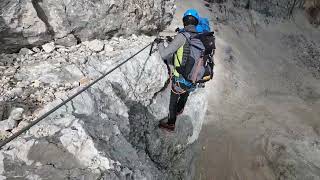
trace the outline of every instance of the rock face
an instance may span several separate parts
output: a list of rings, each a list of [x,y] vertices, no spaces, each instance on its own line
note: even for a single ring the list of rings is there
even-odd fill
[[[207,119],[212,119],[213,129],[208,130],[216,136],[217,140],[211,142],[216,149],[227,149],[221,153],[217,152],[214,156],[216,165],[223,162],[225,167],[233,167],[229,172],[225,172],[228,178],[216,178],[220,179],[243,179],[316,180],[320,179],[319,169],[320,165],[319,123],[320,103],[320,70],[320,33],[319,29],[309,23],[302,9],[294,9],[292,16],[288,16],[288,8],[282,8],[282,2],[276,0],[264,1],[251,0],[250,5],[246,6],[246,1],[228,1],[209,4],[218,22],[215,26],[219,30],[217,34],[218,38],[217,63],[216,74],[225,74],[222,76],[218,76],[211,102],[212,116]],[[254,156],[258,157],[260,165],[253,165],[257,160],[249,160]],[[291,3],[300,1],[288,1],[284,0],[283,3]],[[223,144],[233,148],[223,148]],[[217,160],[224,155],[228,157]],[[272,7],[278,3],[278,8]],[[223,138],[225,134],[231,135]],[[241,157],[248,153],[247,157]],[[256,177],[259,173],[262,177]]]
[[[305,2],[304,7],[308,16],[310,22],[317,25],[320,25],[320,1],[318,1],[306,0],[306,4]]]
[[[267,22],[273,19],[277,21],[285,19],[292,18],[294,12],[300,9],[304,9],[307,15],[309,20],[311,24],[320,25],[320,1],[314,0],[270,0],[266,1],[254,0],[242,0],[238,1],[232,0],[205,0],[209,2],[218,3],[219,10],[221,14],[220,15],[216,14],[217,18],[221,18],[225,20],[228,19],[232,19],[232,20],[241,18],[242,16],[237,9],[241,8],[249,10],[253,10],[256,12],[264,15]],[[210,6],[210,4],[207,5]]]
[[[125,0],[116,1],[112,0],[97,1],[93,0],[64,0],[66,1],[54,0],[43,1],[37,0],[28,0],[16,1],[4,0],[0,2],[0,52],[5,52],[15,51],[22,47],[29,46],[35,46],[40,45],[53,39],[60,39],[72,34],[79,40],[84,41],[96,38],[103,39],[117,35],[129,34],[143,32],[149,33],[162,29],[171,22],[174,11],[174,0],[149,0],[145,1]]]
[[[179,118],[176,133],[168,133],[157,128],[158,121],[166,117],[168,108],[170,88],[165,88],[168,76],[166,67],[156,52],[149,58],[149,48],[66,105],[61,108],[29,131],[6,146],[0,152],[0,179],[7,179],[19,177],[23,179],[121,179],[157,179],[161,180],[174,179],[192,179],[195,141],[199,134],[204,117],[206,106],[205,96],[206,92],[202,89],[192,93],[185,111]],[[107,47],[98,52],[87,46],[87,42],[69,48],[61,47],[56,47],[52,53],[40,52],[32,54],[19,55],[11,63],[19,65],[19,69],[7,79],[13,82],[2,87],[1,96],[3,101],[21,100],[25,97],[34,104],[38,104],[29,119],[30,120],[46,112],[65,99],[102,74],[152,41],[154,37],[140,36],[133,36],[129,39],[113,38],[109,41],[98,41]],[[9,92],[17,86],[21,86],[25,90],[19,96]],[[13,132],[20,129],[28,123],[24,119]],[[12,55],[1,55],[5,58],[10,59]]]

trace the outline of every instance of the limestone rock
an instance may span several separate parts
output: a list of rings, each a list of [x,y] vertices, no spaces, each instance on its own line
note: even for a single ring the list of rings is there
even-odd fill
[[[89,49],[93,51],[98,52],[102,51],[104,47],[104,43],[101,41],[96,39],[92,41],[91,41],[85,45],[89,48]]]
[[[105,44],[104,49],[104,51],[109,53],[110,52],[114,51],[114,49],[111,45],[107,44]]]
[[[69,47],[73,46],[77,44],[77,40],[73,34],[71,34],[67,35],[67,36],[56,40],[55,43],[55,44],[67,47]]]
[[[17,122],[11,119],[6,119],[8,120],[0,121],[0,130],[3,131],[11,130],[16,127],[17,123]]]
[[[55,46],[53,42],[52,42],[50,43],[49,43],[42,45],[43,50],[47,53],[51,53],[53,50],[54,52]]]
[[[204,96],[204,92],[197,92],[189,96],[198,107],[188,107],[181,119],[174,138],[167,137],[164,132],[156,128],[159,120],[167,115],[170,88],[162,91],[168,78],[166,67],[157,52],[150,56],[147,49],[90,88],[62,107],[10,144],[10,149],[3,151],[6,160],[4,168],[13,167],[11,171],[0,172],[1,176],[9,179],[18,176],[26,179],[31,177],[59,179],[71,178],[76,179],[96,179],[100,177],[107,179],[125,179],[129,177],[133,179],[183,179],[188,176],[188,172],[192,163],[194,147],[193,142],[198,136],[203,119],[201,119],[205,111],[204,104],[197,102]],[[146,36],[132,37],[128,39],[120,38],[114,44],[104,41],[97,40],[71,47],[64,51],[54,51],[50,53],[39,52],[34,54],[35,61],[29,61],[27,65],[22,65],[13,76],[20,81],[11,91],[21,93],[30,104],[40,104],[39,109],[27,118],[22,109],[14,109],[8,118],[6,115],[0,126],[14,133],[28,124],[25,119],[31,120],[47,112],[72,95],[105,72],[144,46],[150,43],[155,38]],[[92,52],[89,44],[96,44],[101,45]],[[23,114],[23,120],[16,128],[16,122],[21,119]],[[79,63],[81,59],[86,59],[86,63]],[[106,52],[104,54],[96,53],[96,51]],[[173,163],[171,158],[177,158]],[[61,54],[68,51],[68,55]]]
[[[130,34],[144,32],[148,33],[156,30],[163,29],[171,22],[175,8],[174,7],[174,0],[164,0],[152,1],[154,0],[140,1],[131,0],[125,1],[102,1],[80,0],[70,0],[66,2],[58,0],[42,1],[32,1],[26,0],[18,1],[2,0],[0,3],[0,31],[1,37],[0,52],[14,52],[25,46],[37,46],[56,39],[57,44],[68,46],[72,45],[77,42],[71,34],[75,35],[79,40],[83,41],[95,39],[107,39],[117,34]]]
[[[32,85],[32,86],[36,88],[40,87],[40,83],[42,83],[38,80],[35,80]]]
[[[23,119],[22,118],[22,114],[24,111],[24,109],[22,108],[14,108],[11,112],[9,118],[10,119],[16,121]]]
[[[32,50],[37,53],[39,53],[41,50],[37,47],[33,47]]]
[[[14,108],[11,112],[9,118],[7,120],[1,121],[0,122],[0,130],[3,131],[11,130],[17,126],[17,121],[22,119],[22,114],[24,110],[23,108]]]
[[[22,55],[30,55],[34,54],[34,52],[27,48],[22,48],[21,50],[20,48],[19,54]]]
[[[4,0],[0,2],[0,30],[0,43],[0,52],[8,51],[12,52],[17,50],[30,44],[34,45],[38,45],[43,43],[47,41],[51,38],[46,29],[46,24],[42,20],[37,14],[37,9],[35,9],[31,1],[24,0],[22,1],[16,1]]]

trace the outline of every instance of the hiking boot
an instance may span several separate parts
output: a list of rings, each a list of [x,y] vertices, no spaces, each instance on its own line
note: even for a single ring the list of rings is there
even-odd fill
[[[163,129],[167,131],[172,132],[175,130],[175,124],[169,124],[166,122],[160,122],[159,124],[159,128]]]

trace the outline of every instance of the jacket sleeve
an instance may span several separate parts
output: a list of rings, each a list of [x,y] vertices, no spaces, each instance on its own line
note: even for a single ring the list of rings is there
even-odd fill
[[[164,43],[160,43],[158,47],[159,47],[159,51],[161,58],[165,60],[166,61],[170,61],[172,58],[174,54],[179,48],[185,44],[186,40],[185,36],[180,33],[173,39],[173,41],[168,44],[165,48]]]

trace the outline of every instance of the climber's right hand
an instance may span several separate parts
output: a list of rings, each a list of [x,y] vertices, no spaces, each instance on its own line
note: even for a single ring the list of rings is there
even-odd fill
[[[172,42],[173,40],[174,39],[170,36],[166,36],[166,40],[169,42]]]
[[[160,38],[156,38],[154,41],[154,43],[158,44],[165,41],[163,40],[165,39]]]

